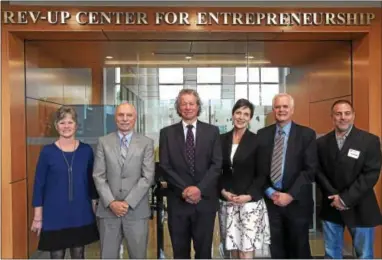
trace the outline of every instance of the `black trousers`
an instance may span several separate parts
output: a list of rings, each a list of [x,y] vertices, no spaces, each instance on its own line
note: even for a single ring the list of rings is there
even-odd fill
[[[270,248],[271,254],[271,258],[276,259],[312,259],[309,241],[309,227],[312,216],[310,213],[309,206],[304,209],[300,205],[296,205],[294,201],[286,207],[280,207],[273,204],[273,202],[267,199],[267,205],[269,217],[271,236],[271,243]]]
[[[195,259],[211,259],[212,244],[213,238],[213,234],[216,212],[199,212],[195,210],[191,212],[184,212],[168,211],[168,226],[172,244],[174,259],[191,259],[191,239],[193,242],[195,254]]]

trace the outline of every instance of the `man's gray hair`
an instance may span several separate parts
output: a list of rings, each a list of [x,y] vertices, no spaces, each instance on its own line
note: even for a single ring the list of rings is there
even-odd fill
[[[277,98],[284,97],[288,97],[290,102],[291,107],[293,108],[294,106],[294,100],[292,96],[290,94],[286,93],[280,93],[278,94],[277,94],[273,97],[272,102],[272,108],[274,108],[274,105]]]

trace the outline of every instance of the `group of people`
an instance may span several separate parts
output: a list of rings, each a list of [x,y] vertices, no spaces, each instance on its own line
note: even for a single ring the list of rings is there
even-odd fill
[[[233,130],[221,135],[217,127],[197,120],[201,110],[201,101],[197,92],[190,89],[182,89],[176,99],[175,108],[181,118],[180,122],[161,129],[159,141],[159,163],[167,183],[168,225],[174,258],[191,259],[191,241],[197,258],[211,259],[211,253],[216,212],[219,216],[220,234],[227,257],[238,258],[253,258],[256,250],[260,250],[269,245],[272,258],[311,258],[309,239],[309,228],[313,215],[314,207],[312,183],[316,182],[322,191],[323,197],[321,214],[325,247],[325,257],[330,258],[342,258],[344,226],[350,230],[356,255],[360,258],[373,258],[374,228],[382,223],[382,218],[373,188],[379,177],[381,165],[381,149],[378,137],[355,127],[354,122],[355,114],[352,104],[346,100],[338,100],[332,105],[331,114],[334,130],[317,140],[313,129],[293,123],[294,104],[293,97],[283,92],[275,96],[272,105],[276,123],[259,130],[256,134],[247,129],[256,109],[247,99],[239,99],[232,109]],[[77,119],[76,113],[72,108],[64,106],[57,111],[55,125],[60,138],[54,143],[43,147],[37,164],[33,196],[34,216],[31,230],[40,234],[39,249],[50,252],[52,258],[64,258],[65,250],[69,248],[72,258],[84,258],[84,246],[100,239],[101,258],[119,258],[119,248],[125,237],[129,258],[146,258],[148,242],[150,209],[149,200],[149,189],[153,184],[155,172],[154,145],[152,140],[134,131],[137,114],[132,104],[124,103],[116,108],[115,119],[118,130],[100,138],[94,155],[90,146],[76,139]]]

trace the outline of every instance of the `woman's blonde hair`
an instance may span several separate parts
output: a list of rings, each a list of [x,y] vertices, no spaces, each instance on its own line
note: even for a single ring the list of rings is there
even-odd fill
[[[57,125],[59,121],[63,120],[67,115],[70,115],[73,121],[77,124],[78,122],[77,114],[74,108],[73,108],[69,106],[62,106],[56,111],[55,115],[55,119],[54,122],[55,126]]]

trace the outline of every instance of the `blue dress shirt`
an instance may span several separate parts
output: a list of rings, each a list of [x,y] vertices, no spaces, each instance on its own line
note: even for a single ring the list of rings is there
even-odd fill
[[[133,131],[130,131],[125,137],[127,141],[127,147],[129,146],[132,136]],[[120,144],[122,148],[123,140],[124,135],[119,131],[118,130],[118,135],[120,139]]]
[[[285,135],[283,150],[282,169],[281,168],[282,174],[283,177],[284,171],[285,162],[287,147],[287,145],[290,133],[291,126],[292,122],[289,122],[288,124],[283,127],[281,127],[278,125],[276,125],[276,129],[275,138],[275,140],[277,136],[279,132],[279,131],[283,131]],[[271,198],[272,195],[276,190],[271,187],[268,187],[265,192],[268,197]],[[278,182],[273,185],[280,190],[282,187],[282,177]]]

